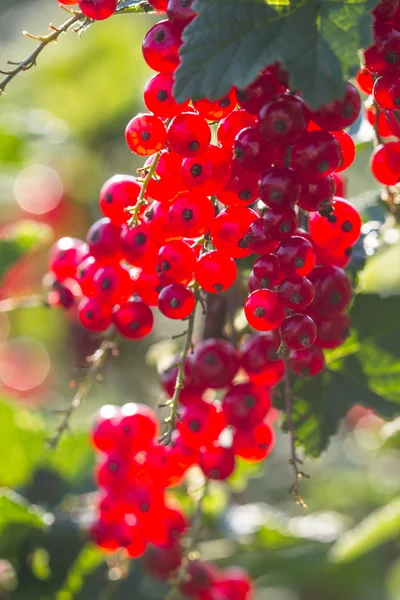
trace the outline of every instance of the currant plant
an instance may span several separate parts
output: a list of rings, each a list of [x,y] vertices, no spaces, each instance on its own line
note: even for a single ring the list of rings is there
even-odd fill
[[[324,2],[284,4],[202,0],[150,0],[150,4],[97,0],[59,0],[72,15],[62,26],[36,38],[40,44],[27,59],[13,64],[0,83],[0,93],[21,72],[31,68],[44,48],[73,26],[80,32],[116,14],[154,11],[161,16],[143,38],[143,59],[154,72],[143,89],[144,112],[132,116],[124,131],[128,150],[144,159],[138,174],[116,174],[105,182],[99,193],[100,218],[88,229],[86,241],[64,236],[51,247],[49,258],[50,290],[46,302],[68,309],[76,304],[81,326],[104,338],[50,443],[56,447],[69,426],[70,419],[98,379],[108,355],[114,353],[120,337],[135,341],[152,334],[156,311],[173,321],[183,321],[184,332],[176,336],[178,352],[159,380],[165,397],[154,411],[143,404],[105,405],[95,418],[90,440],[99,456],[94,478],[99,491],[89,535],[101,549],[124,560],[144,556],[149,575],[170,582],[169,600],[181,596],[198,600],[251,600],[254,588],[248,574],[238,567],[218,568],[196,555],[203,505],[214,481],[229,481],[239,461],[261,463],[274,450],[273,410],[282,410],[282,426],[290,438],[291,492],[299,505],[307,507],[299,485],[306,475],[301,454],[319,456],[342,419],[362,395],[357,377],[352,377],[340,399],[338,381],[347,374],[342,362],[390,321],[391,310],[376,309],[377,297],[358,294],[352,305],[355,279],[346,272],[362,230],[360,213],[346,197],[344,171],[352,165],[357,150],[350,132],[364,112],[361,93],[366,94],[365,115],[374,128],[375,146],[371,159],[371,172],[381,184],[388,211],[398,217],[400,160],[400,9],[397,0]],[[201,474],[196,509],[191,520],[178,502],[175,490],[186,485],[195,469]],[[389,419],[398,413],[396,403],[380,394],[379,383],[364,395],[361,402]],[[5,300],[0,310],[12,310],[15,305]],[[220,298],[227,299],[222,311],[216,310]],[[198,322],[204,322],[204,336],[199,335]],[[368,327],[359,315],[367,312]],[[31,305],[23,299],[15,306]]]

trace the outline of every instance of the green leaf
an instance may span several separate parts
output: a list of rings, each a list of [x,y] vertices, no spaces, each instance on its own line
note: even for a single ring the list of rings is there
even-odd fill
[[[341,347],[326,353],[327,367],[319,376],[297,381],[294,386],[295,399],[293,420],[297,437],[306,454],[318,457],[327,446],[331,437],[336,432],[340,422],[354,405],[359,404],[371,409],[379,415],[387,419],[392,419],[400,414],[400,390],[398,385],[400,373],[400,349],[398,343],[400,331],[400,316],[397,297],[382,298],[374,294],[357,294],[350,311],[353,335]]]
[[[381,545],[391,540],[399,539],[400,533],[400,499],[396,499],[387,505],[378,509],[372,513],[351,530],[343,534],[331,549],[330,557],[333,562],[347,562],[355,559]]]
[[[372,0],[325,0],[301,2],[297,0],[284,4],[251,0],[196,0],[195,9],[199,16],[186,28],[183,35],[184,43],[180,53],[182,60],[176,74],[175,95],[179,101],[206,97],[215,100],[225,95],[233,85],[243,89],[252,82],[264,67],[279,60],[288,71],[291,87],[300,91],[312,108],[344,95],[344,78],[352,74],[359,67],[358,49],[369,44],[371,16],[368,11],[377,3]]]
[[[32,538],[35,534],[39,534],[46,527],[46,517],[44,511],[41,511],[37,506],[31,505],[20,496],[11,490],[8,490],[0,496],[0,557],[9,558],[17,554],[18,549],[23,541],[27,538]]]
[[[52,238],[52,230],[48,225],[34,221],[25,220],[27,221],[20,221],[10,226],[3,228],[0,234],[0,277],[2,277],[7,270],[28,253],[34,251],[50,242]]]
[[[55,596],[55,600],[73,600],[81,590],[83,586],[85,578],[87,577],[105,561],[105,555],[99,548],[92,544],[87,544],[81,551],[77,558],[69,570],[65,581]]]

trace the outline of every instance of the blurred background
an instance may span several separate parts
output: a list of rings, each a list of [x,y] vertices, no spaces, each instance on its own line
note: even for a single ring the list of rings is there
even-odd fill
[[[175,351],[172,340],[161,341],[173,333],[172,325],[160,318],[152,336],[139,344],[121,343],[119,357],[110,358],[102,384],[96,386],[72,421],[72,431],[55,451],[46,449],[45,440],[55,429],[59,418],[53,411],[67,406],[87,365],[86,358],[99,346],[99,339],[80,328],[73,311],[37,307],[0,314],[0,560],[0,600],[55,600],[163,599],[166,590],[148,577],[137,560],[128,578],[106,596],[104,591],[107,569],[102,555],[86,542],[82,529],[87,521],[93,488],[91,476],[94,460],[86,435],[93,413],[104,403],[144,402],[155,407],[161,396],[155,371]],[[0,103],[0,299],[41,294],[49,245],[60,236],[84,237],[89,224],[100,216],[96,201],[101,184],[114,173],[134,173],[140,165],[124,144],[124,128],[129,119],[143,109],[141,91],[150,73],[141,57],[141,38],[156,19],[148,15],[122,15],[92,26],[81,37],[71,32],[44,50],[36,68],[14,79]],[[237,563],[246,567],[257,582],[257,600],[400,600],[400,424],[387,424],[360,406],[351,411],[325,455],[317,461],[308,460],[305,469],[311,476],[301,487],[309,508],[305,513],[287,493],[291,480],[287,440],[276,426],[277,444],[272,457],[259,467],[241,465],[227,487],[215,484],[206,505],[207,527],[202,549],[204,557],[224,564]],[[378,186],[370,175],[367,165],[372,146],[371,128],[360,122],[354,130],[360,152],[347,177],[348,193],[364,213],[364,245],[356,259],[368,262],[358,284],[363,290],[389,294],[400,292],[400,245],[395,221],[388,220],[378,201]],[[45,35],[48,23],[61,24],[67,17],[54,0],[0,0],[0,69],[9,60],[19,60],[32,51],[35,42],[22,36],[22,30]],[[356,525],[372,513],[368,534]]]

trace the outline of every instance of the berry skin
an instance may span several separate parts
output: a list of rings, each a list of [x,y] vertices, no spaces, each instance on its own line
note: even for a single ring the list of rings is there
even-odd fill
[[[256,278],[254,274],[253,270],[252,270],[249,275],[248,280],[248,289],[249,293],[250,293],[259,289],[262,289],[262,285]]]
[[[302,377],[314,376],[320,373],[325,368],[325,359],[322,350],[314,344],[308,348],[299,350],[290,350],[288,358],[288,362],[289,366],[294,373]]]
[[[98,267],[93,274],[93,278],[91,288],[91,293],[86,295],[95,297],[100,301],[112,305],[126,301],[129,297],[133,295],[135,286],[133,281],[130,276],[128,271],[117,263]]]
[[[184,159],[182,165],[182,176],[187,188],[191,191],[209,196],[222,191],[229,181],[231,174],[231,160],[219,146],[209,144],[204,152],[199,156]]]
[[[155,71],[160,72],[173,73],[179,63],[179,56],[178,52],[181,44],[181,29],[166,19],[155,24],[145,35],[142,46],[143,57],[148,66]]]
[[[263,219],[266,233],[271,236],[272,239],[280,241],[290,238],[295,232],[298,226],[297,216],[293,209],[284,209],[280,210],[268,209],[264,214]]]
[[[299,97],[288,93],[275,96],[262,106],[259,113],[259,119],[258,130],[262,137],[269,143],[273,145],[290,145],[307,129],[308,119],[308,110],[303,100]]]
[[[96,332],[105,331],[111,324],[112,317],[111,308],[109,305],[102,303],[96,298],[83,298],[79,304],[78,311],[79,318],[83,326],[88,330]]]
[[[265,289],[255,291],[249,295],[244,304],[244,310],[246,318],[251,327],[260,331],[269,331],[274,329],[282,323],[285,315],[283,306],[280,304],[278,295],[273,291]]]
[[[225,387],[231,383],[239,368],[239,359],[235,349],[230,342],[222,339],[215,339],[211,338],[201,342],[197,347],[193,359],[193,368],[201,383],[208,388],[219,389]]]
[[[346,81],[346,91],[343,99],[334,101],[328,105],[324,105],[315,111],[312,111],[310,117],[318,126],[327,131],[335,131],[347,128],[356,121],[361,109],[361,100],[360,95],[354,85]]]
[[[335,197],[332,203],[333,212],[327,217],[317,213],[310,216],[309,225],[310,234],[314,242],[318,245],[327,248],[328,250],[333,249],[337,250],[347,248],[356,243],[360,235],[361,225],[361,219],[356,209],[350,203],[339,197]]]
[[[266,101],[275,95],[285,91],[284,87],[275,74],[272,69],[265,69],[257,78],[257,79],[244,90],[237,90],[236,95],[239,106],[244,109],[249,113],[257,115],[259,111]]]
[[[254,428],[248,431],[244,430],[237,430],[233,437],[233,450],[235,455],[240,457],[249,462],[259,462],[267,457],[270,453],[274,444],[274,433],[272,428],[266,423],[261,423]]]
[[[252,600],[254,594],[253,591],[253,585],[246,572],[239,567],[231,567],[223,571],[223,576],[210,588],[217,593],[212,597],[217,600],[222,598],[232,600]]]
[[[181,435],[183,443],[197,451],[203,446],[208,447],[217,439],[226,425],[224,414],[219,408],[202,400],[188,406],[182,416],[182,421],[177,423],[177,428]]]
[[[112,552],[118,549],[120,545],[119,541],[116,536],[116,528],[114,524],[110,523],[106,523],[102,521],[97,521],[93,523],[90,529],[90,536],[97,546],[101,548],[106,552]]]
[[[235,110],[219,122],[217,133],[218,140],[223,149],[229,154],[232,152],[235,139],[238,133],[243,129],[255,125],[257,121],[257,117],[242,109],[240,110]]]
[[[318,179],[322,177],[326,177],[335,171],[341,163],[342,157],[341,149],[339,143],[333,135],[326,131],[310,131],[303,134],[293,145],[291,159],[291,167],[306,176],[310,180]]]
[[[115,262],[116,259],[120,257],[120,240],[121,228],[111,222],[109,218],[105,217],[94,222],[88,231],[86,239],[89,247],[90,254],[95,258],[103,261],[104,262]]]
[[[211,130],[205,118],[195,113],[185,112],[175,117],[171,122],[168,128],[167,137],[168,148],[174,152],[184,157],[192,157],[201,155],[207,148],[211,140]]]
[[[215,568],[211,564],[198,560],[194,560],[189,563],[187,571],[188,576],[186,581],[180,584],[179,591],[185,596],[192,598],[200,598],[200,594],[203,592],[207,592],[216,578],[217,574]]]
[[[233,258],[240,258],[251,255],[251,251],[248,247],[251,240],[251,235],[249,235],[249,227],[258,217],[256,212],[246,207],[236,207],[230,207],[220,212],[211,226],[210,233],[213,242],[216,249],[222,251]]]
[[[100,193],[99,206],[101,211],[104,216],[109,218],[111,222],[117,225],[121,225],[127,222],[130,216],[126,209],[135,205],[139,195],[141,187],[134,177],[127,175],[115,175],[103,184]]]
[[[260,199],[269,207],[275,208],[279,211],[283,208],[293,208],[300,198],[301,184],[293,170],[285,167],[272,167],[261,175],[258,183]]]
[[[318,266],[313,269],[309,275],[308,278],[314,286],[315,290],[315,297],[309,309],[309,313],[324,318],[331,319],[343,311],[350,303],[352,296],[352,289],[351,284],[345,272],[341,268],[331,265]]]
[[[197,100],[199,101],[193,101],[193,105],[200,115],[206,119],[212,121],[219,121],[228,116],[234,110],[236,103],[235,92],[233,88],[226,96],[215,101],[211,101],[207,99]]]
[[[168,119],[176,116],[188,109],[190,103],[186,102],[181,104],[177,103],[173,95],[173,87],[174,83],[172,73],[158,73],[150,78],[146,84],[144,90],[144,103],[149,111],[161,119]]]
[[[259,387],[250,382],[234,384],[228,388],[223,398],[222,407],[227,423],[239,429],[244,430],[254,427],[261,423],[267,414],[271,406],[271,400],[269,392],[266,387]]]
[[[193,279],[193,275],[196,262],[196,257],[194,251],[189,245],[182,241],[172,241],[161,247],[158,253],[158,259],[157,270],[159,274],[161,283],[163,283],[162,275],[166,274],[167,278],[176,282],[187,284]]]
[[[400,179],[400,142],[388,142],[384,144],[377,146],[372,153],[370,161],[370,167],[373,175],[382,185],[396,185]]]
[[[89,248],[83,241],[76,238],[67,237],[63,237],[53,244],[50,250],[49,259],[49,269],[55,276],[59,282],[61,282],[69,278],[75,278],[78,266],[89,252]]]
[[[317,336],[315,342],[315,344],[324,349],[331,349],[342,345],[350,334],[350,328],[351,324],[350,317],[345,313],[341,313],[329,320],[323,319],[317,319],[315,320],[317,327]]]
[[[265,333],[256,333],[246,339],[240,348],[240,352],[241,364],[251,381],[256,385],[272,387],[280,381],[284,373],[285,366],[284,361],[278,358],[278,351],[280,344],[280,337],[274,332],[269,332]]]
[[[179,26],[186,26],[196,15],[192,7],[193,0],[168,0],[167,9],[167,16],[170,22]]]
[[[335,172],[340,172],[345,170],[352,164],[354,160],[356,155],[356,151],[354,142],[350,135],[344,131],[336,131],[332,133],[339,143],[341,148],[342,159],[340,165],[336,168]]]
[[[306,276],[312,270],[315,265],[316,259],[316,255],[312,244],[304,238],[300,236],[292,236],[286,240],[282,241],[277,251],[277,256],[281,268],[287,277],[291,277]]]
[[[109,18],[115,11],[117,7],[117,0],[77,0],[80,8],[84,15],[89,18],[95,20],[103,20]],[[72,4],[72,2],[65,2],[64,0],[63,4]]]
[[[125,337],[129,339],[140,339],[146,336],[152,331],[154,319],[151,310],[148,305],[138,298],[116,307],[116,308],[113,312],[113,322],[118,331]]]
[[[260,217],[251,223],[248,231],[248,235],[250,240],[248,246],[251,251],[261,255],[269,254],[275,250],[279,243],[277,239],[267,230],[267,225],[264,218]],[[297,219],[294,213],[294,218],[297,226]]]
[[[233,150],[235,158],[241,167],[247,170],[255,172],[260,172],[271,165],[273,161],[273,152],[270,145],[261,136],[256,125],[241,130],[235,138]]]
[[[396,29],[387,24],[383,25],[381,24],[379,28],[379,32],[375,32],[375,44],[364,51],[364,64],[367,69],[374,74],[378,75],[382,75],[387,72],[395,71],[399,68],[400,56],[400,32]]]
[[[211,447],[201,449],[199,455],[199,465],[206,477],[213,480],[226,480],[233,472],[235,468],[235,459],[233,450],[230,448],[226,448],[216,444]]]
[[[159,246],[151,237],[148,224],[144,221],[139,224],[134,226],[133,228],[123,227],[121,231],[120,243],[123,258],[132,265],[143,268],[148,267],[152,267],[156,265]]]
[[[284,320],[280,327],[280,334],[282,342],[289,348],[296,350],[307,348],[313,344],[316,338],[317,332],[317,326],[311,317],[300,313],[294,313],[287,317]]]
[[[246,206],[255,202],[258,197],[258,191],[257,178],[256,174],[244,169],[238,164],[236,160],[232,160],[231,165],[232,169],[230,179],[223,191],[219,192],[217,195],[218,200],[226,206]]]
[[[400,84],[397,71],[385,74],[377,79],[375,82],[373,90],[373,96],[376,102],[380,107],[381,109],[388,110],[396,110],[400,109]]]
[[[162,288],[157,273],[152,271],[140,270],[135,268],[131,272],[131,276],[134,281],[136,294],[142,299],[144,303],[150,306],[158,306],[158,297],[159,293]]]
[[[294,277],[292,278],[287,278],[282,282],[280,284],[276,290],[281,304],[287,308],[294,310],[302,310],[309,306],[313,300],[315,295],[314,285],[306,277]]]
[[[171,576],[180,566],[183,558],[182,551],[178,545],[175,545],[171,548],[160,548],[153,545],[150,545],[147,550],[145,557],[145,570],[153,577],[163,580],[168,580]]]
[[[191,315],[195,307],[195,298],[193,292],[185,286],[179,283],[173,283],[163,288],[159,294],[158,307],[162,314],[171,319],[185,319]]]
[[[120,417],[118,425],[118,437],[120,446],[124,447],[129,452],[135,453],[144,450],[148,450],[153,441],[159,435],[159,425],[155,414],[148,406],[137,403],[127,403],[121,408]]]
[[[367,94],[371,94],[373,89],[374,81],[373,77],[369,70],[364,67],[360,67],[355,79],[357,84],[362,91]]]
[[[233,259],[222,252],[215,250],[203,254],[198,260],[195,269],[195,279],[204,291],[211,293],[219,293],[228,289],[234,284],[237,274],[237,266]]]
[[[261,283],[262,287],[273,287],[279,283],[284,277],[284,272],[282,271],[278,257],[274,254],[269,254],[267,255],[263,255],[254,262],[253,267],[253,273],[257,280]]]
[[[135,153],[141,156],[148,156],[156,153],[165,148],[167,137],[167,133],[164,124],[160,118],[150,114],[137,114],[128,124],[125,131],[126,142],[129,148]]]
[[[119,431],[118,427],[121,416],[120,411],[120,407],[109,405],[104,405],[97,413],[91,431],[91,440],[93,445],[98,451],[107,453],[112,451],[116,445]]]
[[[177,196],[174,202],[169,208],[167,216],[167,223],[168,229],[175,232],[175,234],[182,238],[196,238],[207,232],[214,219],[215,214],[213,205],[207,197],[198,195],[192,195],[187,192]]]
[[[302,182],[301,187],[300,196],[298,202],[299,207],[306,211],[313,212],[330,208],[332,200],[336,191],[336,185],[335,176],[334,174],[324,178],[310,182],[306,181]]]

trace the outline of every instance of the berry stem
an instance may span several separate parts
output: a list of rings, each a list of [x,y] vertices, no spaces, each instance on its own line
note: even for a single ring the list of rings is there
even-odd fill
[[[48,445],[53,449],[57,447],[63,435],[70,427],[70,420],[74,411],[80,407],[84,399],[89,393],[94,384],[98,381],[99,376],[111,351],[115,348],[115,343],[116,331],[112,326],[108,333],[97,350],[87,360],[90,365],[84,378],[81,382],[76,393],[73,398],[69,407],[63,411],[63,419],[57,428],[53,437],[48,440]]]
[[[18,309],[26,308],[47,307],[49,306],[47,300],[44,296],[36,295],[31,296],[16,298],[9,298],[0,300],[0,313],[6,313],[11,312]]]
[[[8,64],[12,65],[15,67],[8,71],[0,71],[5,77],[0,82],[0,97],[4,91],[6,87],[19,73],[30,69],[35,66],[37,58],[47,45],[57,40],[61,34],[67,32],[70,28],[81,20],[85,18],[82,12],[75,12],[68,20],[58,27],[50,25],[51,33],[45,36],[34,36],[24,31],[24,35],[40,42],[33,52],[21,61],[17,62],[8,61]]]
[[[149,182],[155,173],[157,165],[161,155],[161,152],[158,152],[155,156],[153,161],[150,166],[145,177],[144,178],[141,183],[142,186],[136,204],[132,207],[126,209],[132,215],[127,224],[129,228],[131,228],[139,223],[139,213],[142,207],[147,204],[147,200],[145,196],[146,189]]]
[[[194,512],[191,524],[189,541],[186,552],[177,576],[169,592],[165,598],[165,600],[176,600],[180,597],[179,588],[180,584],[184,582],[187,576],[189,564],[197,545],[202,519],[204,502],[208,493],[209,481],[210,480],[206,479],[196,506],[195,512]]]
[[[301,496],[299,485],[300,479],[304,477],[308,478],[308,475],[301,471],[299,467],[303,464],[296,451],[296,438],[293,420],[293,397],[287,360],[285,360],[284,387],[286,423],[290,438],[290,455],[289,464],[292,465],[294,476],[294,482],[290,488],[289,493],[293,494],[297,503],[305,509],[309,508]]]
[[[175,423],[178,412],[178,406],[180,393],[184,386],[184,371],[186,358],[193,345],[192,339],[194,327],[196,310],[199,299],[199,288],[197,283],[196,283],[193,290],[196,299],[196,303],[192,313],[189,318],[184,340],[184,344],[177,364],[178,368],[174,391],[172,398],[168,403],[171,407],[171,411],[170,415],[166,421],[168,425],[167,431],[163,435],[160,440],[165,445],[169,445],[172,439],[172,435],[175,428]]]

